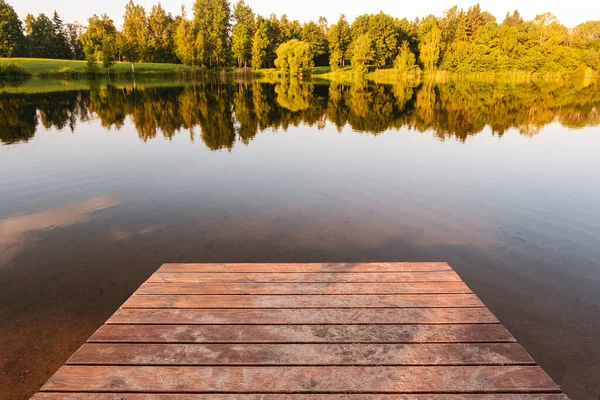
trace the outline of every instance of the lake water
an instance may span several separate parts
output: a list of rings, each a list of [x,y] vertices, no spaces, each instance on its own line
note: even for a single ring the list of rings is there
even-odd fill
[[[393,85],[325,85],[296,82],[181,84],[172,81],[114,85],[52,82],[0,87],[0,374],[0,399],[28,398],[91,335],[138,286],[164,262],[448,261],[505,325],[573,399],[600,399],[600,85],[594,82],[397,84]]]

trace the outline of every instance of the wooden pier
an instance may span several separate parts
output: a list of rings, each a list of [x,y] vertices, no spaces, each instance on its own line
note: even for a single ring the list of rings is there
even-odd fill
[[[566,400],[560,389],[458,276],[447,263],[322,263],[318,264],[165,264],[145,282],[85,344],[57,371],[32,399],[38,400],[119,399],[196,400],[301,400],[522,400]]]

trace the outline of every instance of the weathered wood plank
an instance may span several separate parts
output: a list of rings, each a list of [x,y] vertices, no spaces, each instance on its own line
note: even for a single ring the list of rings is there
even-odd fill
[[[474,294],[434,294],[424,294],[422,295],[330,295],[326,296],[318,295],[136,295],[132,296],[124,303],[123,308],[178,308],[182,309],[191,308],[206,309],[217,308],[376,308],[389,307],[396,308],[419,307],[425,308],[438,307],[483,307],[481,301]]]
[[[165,264],[99,329],[43,387],[35,400],[142,400],[366,400],[568,400],[554,383],[446,263],[316,263],[312,264]]]
[[[461,281],[457,274],[452,271],[429,271],[427,272],[400,272],[378,273],[212,273],[155,273],[149,278],[147,282],[201,283],[232,282],[309,282],[386,282],[390,283],[415,282]]]
[[[469,323],[495,323],[499,322],[487,308],[446,308],[392,309],[381,308],[379,309],[120,309],[106,322],[110,324],[246,324],[253,325],[276,324],[446,324]]]
[[[200,294],[228,294],[232,295],[245,294],[288,295],[312,295],[320,294],[324,295],[345,294],[426,294],[434,293],[449,294],[473,293],[464,282],[411,282],[409,283],[144,283],[135,294],[183,294],[187,295]]]
[[[340,393],[389,393],[488,392],[556,392],[560,390],[541,368],[534,366],[467,366],[363,367],[208,367],[84,366],[64,366],[42,387],[42,391],[155,392],[184,392],[283,393],[335,392]]]
[[[395,365],[399,366],[422,365],[516,365],[535,364],[533,360],[518,343],[457,344],[291,344],[85,344],[68,360],[68,364],[99,365],[307,365],[323,366],[364,365]]]
[[[163,273],[204,272],[277,272],[281,273],[290,272],[319,272],[323,273],[332,272],[359,272],[363,273],[378,272],[410,272],[448,270],[453,270],[446,262],[413,262],[391,263],[380,262],[376,263],[270,263],[266,264],[234,263],[222,264],[224,263],[190,264],[171,263],[163,264],[156,272]]]
[[[104,325],[87,341],[94,342],[199,343],[399,343],[449,343],[472,342],[515,342],[514,337],[500,324],[462,324],[458,325]]]
[[[64,393],[42,392],[34,395],[33,400],[88,400],[92,398],[96,400],[268,400],[396,400],[569,400],[564,394],[552,393],[547,394],[537,393],[508,394],[504,393],[484,394],[396,394],[392,395],[388,394],[269,394],[267,399],[264,394],[168,394],[146,393],[141,394],[131,393],[79,393]]]

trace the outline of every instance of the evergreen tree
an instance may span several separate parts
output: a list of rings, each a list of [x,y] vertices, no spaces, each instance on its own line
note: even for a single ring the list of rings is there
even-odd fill
[[[54,41],[53,50],[55,54],[54,58],[67,59],[73,59],[74,57],[69,45],[66,29],[60,17],[56,11],[54,11],[53,17],[52,21],[54,26]]]

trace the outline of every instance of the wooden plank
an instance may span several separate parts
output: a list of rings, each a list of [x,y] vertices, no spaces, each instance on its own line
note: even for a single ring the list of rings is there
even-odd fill
[[[463,294],[437,295],[425,294],[421,295],[330,295],[326,296],[318,295],[136,295],[132,296],[124,303],[123,308],[196,308],[200,309],[239,308],[372,308],[386,307],[390,308],[429,307],[483,307],[481,301],[474,294]]]
[[[426,272],[400,272],[378,273],[212,273],[155,273],[146,282],[203,283],[232,282],[271,282],[275,283],[292,282],[383,282],[391,283],[416,282],[461,281],[457,274],[452,271],[430,271]]]
[[[518,343],[457,344],[291,344],[84,344],[67,362],[71,365],[258,365],[312,365],[316,366],[371,365],[395,365],[399,366],[422,365],[516,365],[535,364],[533,360]]]
[[[333,394],[269,394],[268,400],[569,400],[564,394],[552,393],[527,393],[515,394],[505,393],[483,394],[469,394],[464,393],[460,394]],[[125,393],[83,393],[64,393],[42,392],[35,395],[31,400],[89,400],[92,396],[94,400],[267,400],[264,394],[191,394]]]
[[[381,308],[379,309],[120,309],[106,322],[110,324],[245,324],[254,325],[277,324],[446,324],[469,323],[495,323],[499,322],[487,308],[432,308],[410,309],[391,309]]]
[[[143,284],[135,294],[184,294],[188,295],[199,294],[228,294],[232,295],[247,294],[286,295],[314,295],[319,294],[323,295],[346,294],[430,294],[434,293],[445,294],[467,294],[473,292],[462,282],[419,282],[397,283],[274,283],[155,283],[148,282]]]
[[[178,343],[417,343],[504,342],[515,342],[514,337],[500,324],[462,324],[458,325],[103,325],[87,342]]]
[[[363,273],[378,272],[407,272],[453,270],[446,262],[415,262],[389,263],[380,262],[376,263],[270,263],[260,264],[238,263],[222,264],[224,263],[190,264],[170,263],[164,264],[156,271],[160,273],[211,272],[271,272],[286,273],[293,272],[297,273],[308,272],[319,272],[323,273],[334,272],[342,273],[349,272],[359,272]]]
[[[367,400],[569,400],[446,263],[314,263],[310,264],[165,264],[92,336],[46,384],[34,400],[142,400]]]
[[[540,367],[532,366],[466,366],[356,367],[212,367],[166,366],[162,367],[136,366],[64,366],[42,387],[42,391],[149,392],[208,393],[212,392],[255,393],[332,393],[390,393],[489,392],[559,392],[559,388]]]

